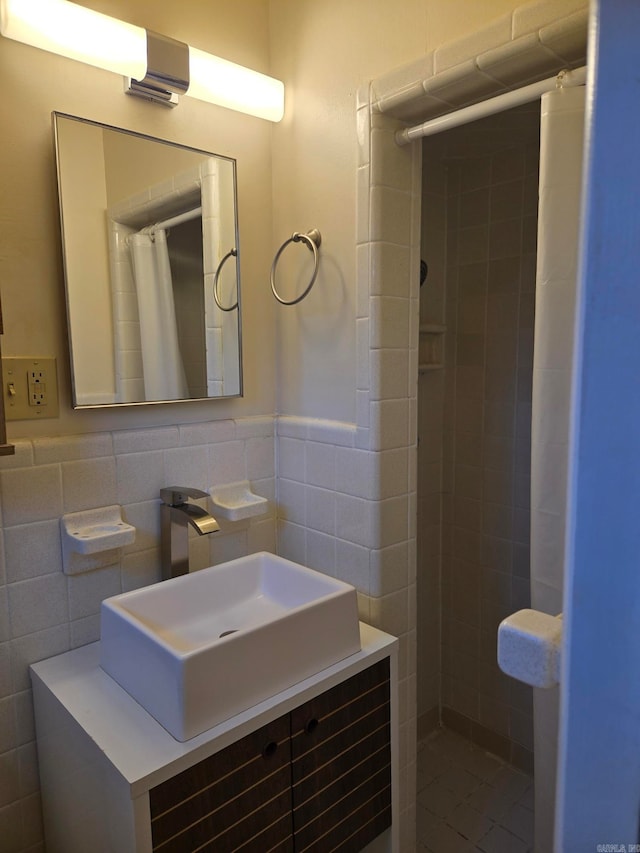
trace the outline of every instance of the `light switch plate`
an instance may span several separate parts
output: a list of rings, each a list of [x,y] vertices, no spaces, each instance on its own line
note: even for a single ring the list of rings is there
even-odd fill
[[[58,417],[59,413],[56,358],[24,358],[2,357],[2,370],[3,390],[6,420],[40,419]]]

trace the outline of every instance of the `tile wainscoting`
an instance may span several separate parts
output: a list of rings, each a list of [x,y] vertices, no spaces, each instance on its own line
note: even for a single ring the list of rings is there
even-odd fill
[[[260,550],[276,551],[275,506],[274,419],[270,416],[167,427],[16,441],[16,455],[0,460],[1,535],[0,550],[0,834],[2,850],[11,853],[43,851],[38,772],[31,693],[28,670],[29,664],[99,639],[99,607],[103,598],[160,580],[160,488],[167,485],[188,485],[203,489],[215,484],[250,479],[254,491],[272,500],[270,514],[226,529],[211,537],[193,537],[190,548],[191,566],[199,568]],[[125,520],[136,527],[136,543],[109,554],[117,559],[84,575],[63,575],[59,520],[64,513],[120,503]]]
[[[248,478],[255,492],[271,500],[269,515],[225,527],[216,536],[190,538],[191,567],[200,568],[260,550],[273,551],[356,585],[362,619],[401,638],[400,676],[401,766],[404,809],[415,800],[415,751],[411,745],[415,726],[415,611],[411,565],[415,567],[415,539],[410,538],[412,502],[409,490],[414,466],[411,449],[405,446],[375,451],[356,446],[359,430],[355,425],[299,418],[268,416],[194,424],[16,441],[16,455],[0,461],[0,836],[7,853],[40,853],[44,850],[34,725],[28,665],[98,639],[100,602],[106,597],[160,580],[160,535],[159,488],[168,485],[187,485],[202,488]],[[136,542],[110,555],[98,569],[72,577],[63,574],[59,519],[65,513],[114,504],[122,505],[123,519],[136,527]]]

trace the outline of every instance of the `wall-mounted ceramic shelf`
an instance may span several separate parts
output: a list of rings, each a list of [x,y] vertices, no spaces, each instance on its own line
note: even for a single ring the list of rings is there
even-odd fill
[[[446,326],[435,324],[422,324],[419,330],[420,334],[419,339],[419,373],[422,374],[431,370],[444,368],[444,335],[446,331]]]
[[[268,500],[255,494],[251,490],[249,481],[239,481],[237,482],[209,488],[210,499],[212,507],[212,514],[216,517],[220,517],[229,521],[239,521],[268,513]]]
[[[120,505],[113,505],[64,515],[61,520],[61,533],[63,557],[63,571],[68,574],[75,574],[94,569],[113,561],[108,556],[106,562],[104,557],[94,557],[135,542],[135,528],[122,520]]]

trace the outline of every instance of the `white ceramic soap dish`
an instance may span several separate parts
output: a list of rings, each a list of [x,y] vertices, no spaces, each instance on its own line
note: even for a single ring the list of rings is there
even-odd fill
[[[93,569],[105,564],[105,560],[94,556],[120,548],[135,541],[135,527],[122,521],[121,506],[116,505],[63,515],[61,522],[61,531],[64,573],[74,574]],[[111,558],[106,562],[114,562]]]
[[[219,517],[231,521],[239,521],[268,513],[268,500],[251,492],[250,482],[245,480],[219,486],[215,486],[208,489],[214,517]]]

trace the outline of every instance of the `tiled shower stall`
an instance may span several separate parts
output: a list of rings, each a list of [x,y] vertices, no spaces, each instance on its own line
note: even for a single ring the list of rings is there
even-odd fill
[[[534,103],[425,140],[423,152],[423,203],[422,252],[429,271],[421,293],[421,358],[419,392],[418,657],[418,710],[421,735],[440,721],[524,769],[532,769],[532,690],[501,673],[496,662],[497,625],[505,616],[529,605],[529,519],[531,392],[535,287],[539,144],[539,105]]]

